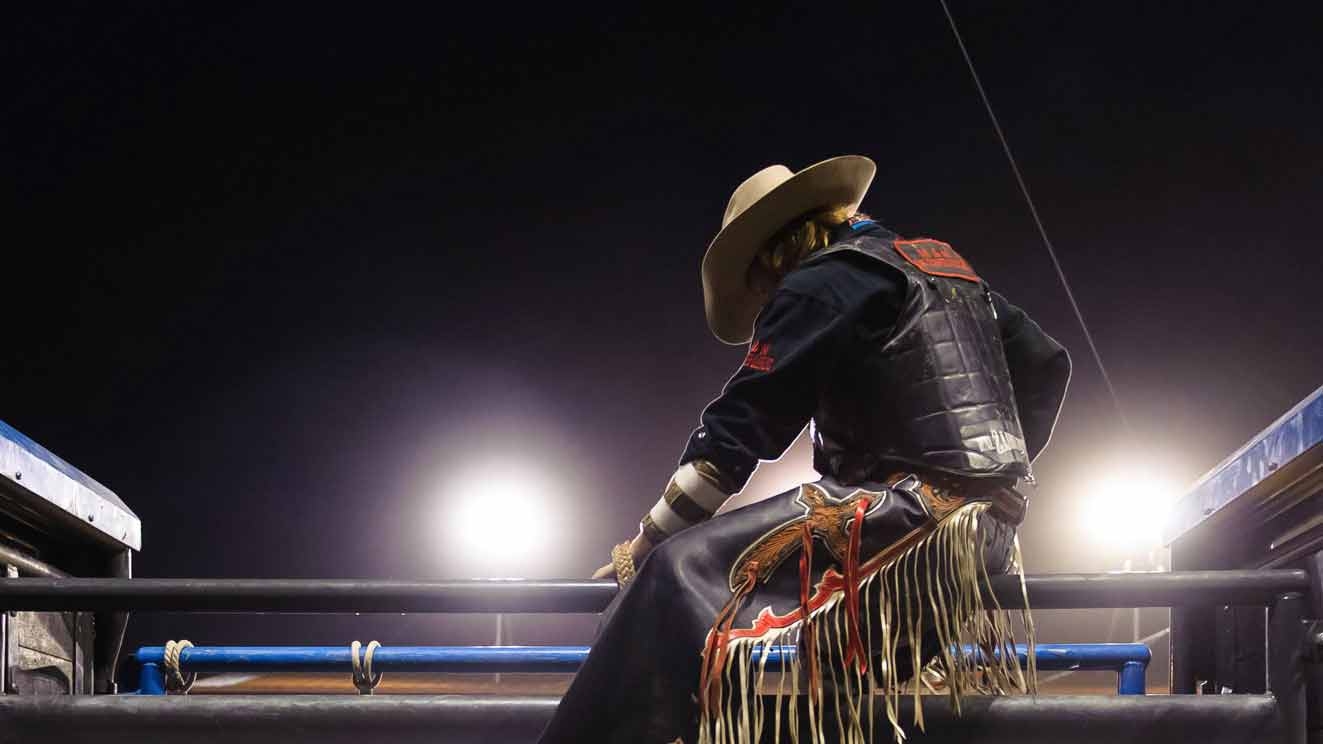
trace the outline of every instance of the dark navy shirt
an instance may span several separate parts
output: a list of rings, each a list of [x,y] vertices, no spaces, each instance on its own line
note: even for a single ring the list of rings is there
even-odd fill
[[[680,464],[706,458],[724,473],[738,489],[743,487],[759,461],[778,458],[811,420],[821,391],[831,384],[835,362],[861,325],[869,337],[888,337],[905,299],[907,283],[903,274],[878,262],[849,252],[839,252],[795,269],[787,275],[758,316],[748,354],[719,396],[707,406],[681,457]],[[1023,312],[994,291],[993,298],[1031,459],[1045,446],[1056,418],[1069,374],[1069,359],[1065,350]],[[890,238],[900,237],[871,220],[838,228],[832,242],[849,236],[871,233]]]

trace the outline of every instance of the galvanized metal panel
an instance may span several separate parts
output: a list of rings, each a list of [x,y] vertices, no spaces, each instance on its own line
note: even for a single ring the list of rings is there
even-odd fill
[[[10,628],[12,640],[17,646],[72,662],[75,654],[74,626],[75,620],[74,613],[40,612],[17,612],[12,617]]]
[[[139,519],[112,491],[5,423],[0,420],[0,488],[39,512],[47,512],[53,507],[115,543],[137,550],[141,549],[141,524]]]
[[[88,651],[93,641],[91,615],[87,613],[17,612],[9,616],[10,669],[13,691],[21,695],[46,694],[91,694],[93,679]]]
[[[72,690],[74,675],[74,665],[72,660],[48,654],[19,645],[14,651],[10,669],[12,693],[19,695],[68,695]]]
[[[1298,458],[1307,456],[1323,461],[1323,387],[1320,387],[1241,448],[1204,475],[1176,504],[1164,530],[1165,542],[1170,543],[1191,530]]]

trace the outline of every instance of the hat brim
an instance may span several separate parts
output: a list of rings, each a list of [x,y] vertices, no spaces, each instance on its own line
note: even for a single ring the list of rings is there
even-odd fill
[[[853,155],[832,158],[805,168],[771,190],[725,226],[710,243],[702,263],[702,278],[706,317],[713,334],[724,343],[735,345],[744,344],[751,339],[755,320],[767,298],[747,285],[747,272],[761,246],[793,219],[815,210],[840,205],[856,210],[862,201],[876,173],[876,164],[868,157]]]

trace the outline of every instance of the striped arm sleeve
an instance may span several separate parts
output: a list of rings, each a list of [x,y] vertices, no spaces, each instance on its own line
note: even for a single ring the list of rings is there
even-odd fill
[[[735,490],[718,469],[708,461],[699,459],[681,465],[669,482],[662,496],[642,520],[641,527],[646,538],[655,545],[685,529],[710,518]]]

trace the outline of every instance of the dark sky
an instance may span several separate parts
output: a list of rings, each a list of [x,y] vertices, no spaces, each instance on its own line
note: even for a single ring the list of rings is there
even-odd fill
[[[1055,441],[1038,465],[1041,486],[1024,533],[1031,570],[1114,569],[1118,557],[1085,547],[1076,513],[1083,484],[1134,459],[1187,483],[1323,382],[1323,258],[1316,221],[1323,198],[1323,23],[1294,4],[1101,2],[951,4],[1134,427],[1123,432],[935,0],[753,11],[710,5],[696,16],[487,5],[458,14],[439,5],[48,3],[7,10],[0,34],[4,295],[8,309],[0,416],[114,489],[145,522],[138,576],[471,576],[443,522],[448,503],[480,472],[539,467],[556,482],[555,548],[518,571],[529,576],[586,575],[657,497],[703,405],[717,393],[744,353],[710,338],[703,319],[698,264],[735,184],[773,161],[797,168],[839,153],[866,153],[881,166],[865,208],[901,233],[946,239],[1072,350],[1076,372]],[[232,622],[156,617],[135,624],[131,642],[188,636],[196,641],[481,641],[481,619],[413,619],[388,632],[366,619]],[[588,627],[542,623],[547,639],[585,641]]]

